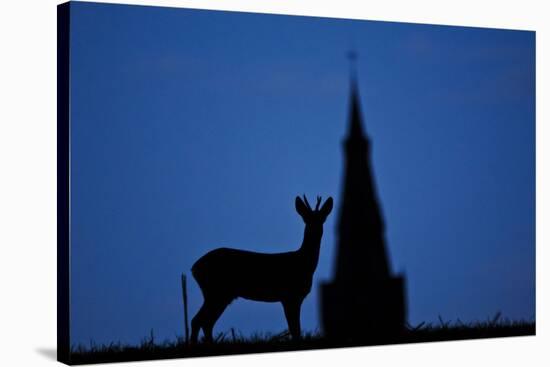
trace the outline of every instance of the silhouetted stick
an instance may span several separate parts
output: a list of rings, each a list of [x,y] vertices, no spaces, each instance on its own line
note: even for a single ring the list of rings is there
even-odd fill
[[[186,277],[183,273],[181,276],[182,292],[183,299],[184,313],[185,333],[185,339],[186,345],[189,341],[189,335],[188,316],[188,312],[187,303],[188,305],[187,296]]]

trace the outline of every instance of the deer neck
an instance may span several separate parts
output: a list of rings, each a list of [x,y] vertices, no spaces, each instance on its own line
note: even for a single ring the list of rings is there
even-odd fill
[[[306,225],[304,232],[304,238],[301,246],[298,252],[301,257],[305,267],[303,268],[313,273],[317,266],[319,256],[321,239],[323,231],[322,227],[320,228],[312,228],[312,226]]]

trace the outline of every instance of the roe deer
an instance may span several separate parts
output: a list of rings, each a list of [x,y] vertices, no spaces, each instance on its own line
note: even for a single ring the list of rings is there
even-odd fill
[[[219,248],[209,252],[196,261],[191,270],[193,275],[202,291],[204,303],[192,320],[191,342],[196,344],[201,327],[206,341],[211,342],[214,325],[228,305],[235,299],[239,297],[251,300],[267,302],[282,302],[290,333],[293,339],[297,339],[301,336],[300,319],[301,303],[311,290],[313,274],[317,266],[324,223],[333,208],[333,201],[330,196],[319,210],[322,197],[317,197],[316,208],[312,210],[304,194],[304,201],[298,196],[295,200],[296,210],[305,222],[304,238],[301,247],[295,251],[280,253],[260,253],[228,248]]]

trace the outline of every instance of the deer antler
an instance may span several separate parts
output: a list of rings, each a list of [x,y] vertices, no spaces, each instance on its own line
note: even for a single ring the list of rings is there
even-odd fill
[[[316,208],[315,209],[317,212],[319,209],[319,207],[322,199],[321,196],[317,196]]]
[[[308,202],[306,197],[304,193],[303,195],[304,201],[307,207],[310,211],[312,210],[310,205],[309,202]]]

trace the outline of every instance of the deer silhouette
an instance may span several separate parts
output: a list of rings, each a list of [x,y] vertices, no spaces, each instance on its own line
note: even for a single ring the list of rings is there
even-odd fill
[[[303,199],[296,197],[295,202],[296,211],[303,218],[305,225],[304,237],[301,247],[295,251],[280,253],[261,253],[229,248],[220,248],[210,251],[193,264],[191,271],[202,292],[204,300],[202,306],[192,320],[191,342],[196,344],[201,327],[207,342],[212,342],[212,333],[214,325],[229,304],[238,297],[255,301],[272,302],[281,302],[292,339],[299,339],[301,335],[300,318],[301,303],[311,290],[313,275],[317,266],[324,223],[333,208],[333,201],[330,196],[319,210],[322,197],[317,197],[316,207],[312,210],[304,194]]]

